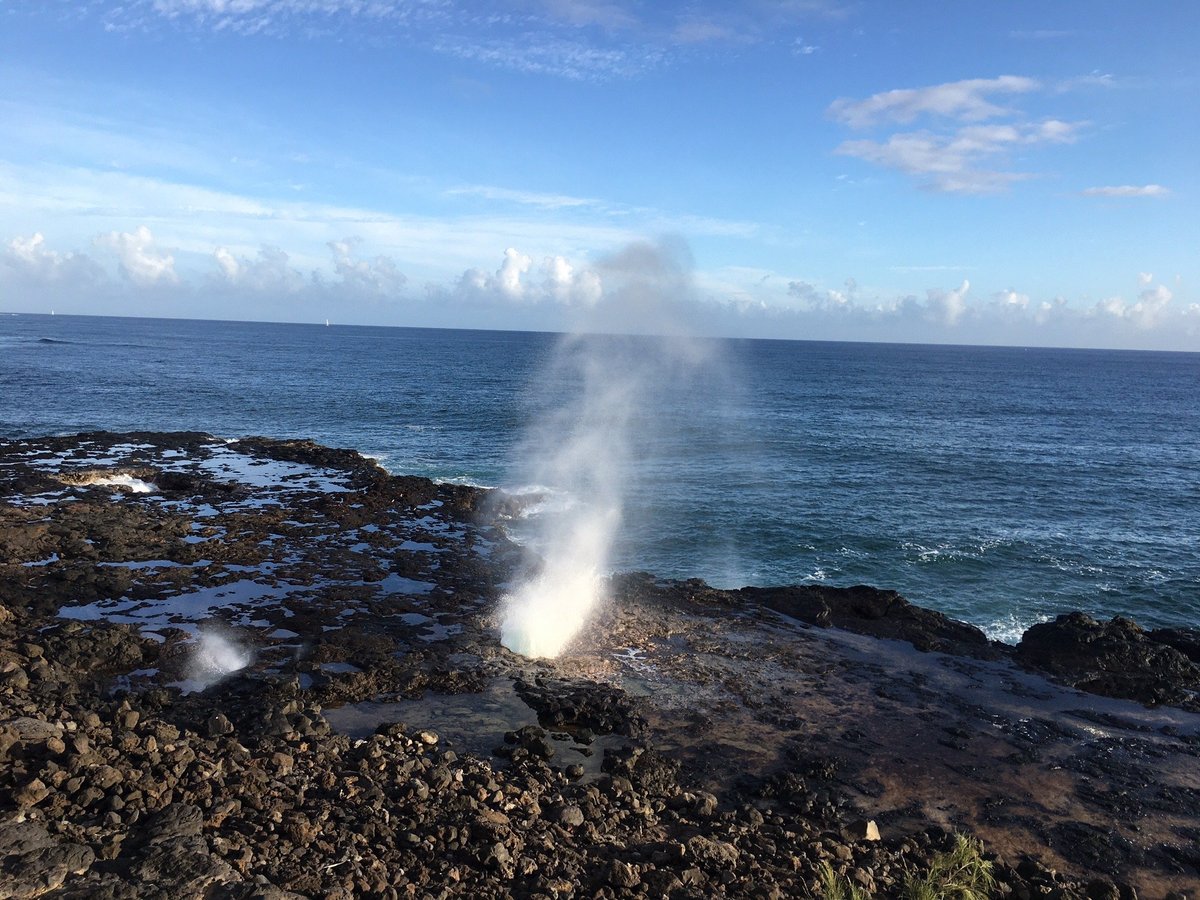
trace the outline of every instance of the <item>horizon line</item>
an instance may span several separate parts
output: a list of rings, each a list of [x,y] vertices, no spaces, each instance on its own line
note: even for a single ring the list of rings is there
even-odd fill
[[[1143,354],[1147,353],[1166,354],[1200,355],[1200,350],[1098,346],[1069,346],[1046,344],[964,343],[960,342],[814,338],[758,337],[702,334],[667,334],[660,332],[568,331],[520,328],[340,323],[323,318],[319,321],[200,318],[185,316],[151,316],[75,313],[42,313],[0,310],[0,317],[81,318],[204,323],[238,325],[274,325],[295,327],[385,329],[562,336],[569,335],[591,335],[609,337],[680,337],[700,340],[814,344],[837,344],[894,347],[934,347],[954,349],[1041,350]]]

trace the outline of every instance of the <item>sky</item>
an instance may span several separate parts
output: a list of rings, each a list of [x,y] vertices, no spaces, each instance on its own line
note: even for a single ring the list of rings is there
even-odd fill
[[[641,309],[666,295],[673,316],[698,333],[747,337],[1200,350],[1200,3],[1084,0],[949,3],[837,0],[653,3],[643,0],[515,0],[483,4],[449,0],[0,0],[0,311],[562,331],[584,320],[607,330],[660,330],[662,319]]]

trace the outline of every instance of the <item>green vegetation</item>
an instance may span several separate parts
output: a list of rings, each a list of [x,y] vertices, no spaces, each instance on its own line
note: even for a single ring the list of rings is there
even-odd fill
[[[983,846],[981,840],[961,834],[956,834],[954,848],[935,855],[928,871],[922,874],[912,875],[906,879],[903,896],[908,900],[987,900],[991,895],[995,885],[991,863],[983,858]]]
[[[820,866],[820,897],[824,900],[869,900],[869,895],[861,888],[844,877],[838,875],[827,861]]]
[[[911,874],[905,879],[901,896],[906,900],[988,900],[994,890],[995,882],[991,863],[983,858],[983,844],[979,839],[956,833],[953,848],[934,855],[928,870]],[[870,900],[870,894],[844,876],[838,875],[829,863],[825,861],[820,868],[820,900]]]

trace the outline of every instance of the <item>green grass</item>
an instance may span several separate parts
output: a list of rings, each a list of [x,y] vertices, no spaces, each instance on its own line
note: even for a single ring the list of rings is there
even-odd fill
[[[983,858],[983,844],[978,839],[961,834],[956,834],[954,848],[935,855],[927,872],[911,875],[905,880],[903,896],[906,900],[986,900],[991,896],[995,886],[992,864]]]
[[[862,888],[843,877],[836,874],[829,862],[823,862],[819,870],[820,882],[820,897],[824,900],[869,900],[869,896]]]
[[[996,884],[991,863],[983,858],[983,844],[979,839],[956,833],[953,848],[934,856],[928,869],[910,874],[905,878],[901,896],[906,900],[988,900],[992,895]],[[819,870],[820,887],[818,896],[823,900],[870,900],[871,895],[847,878],[837,874],[828,862],[823,862]]]

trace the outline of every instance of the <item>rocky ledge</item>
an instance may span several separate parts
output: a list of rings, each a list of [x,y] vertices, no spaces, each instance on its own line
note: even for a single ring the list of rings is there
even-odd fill
[[[1032,629],[1016,649],[991,643],[977,630],[872,587],[725,590],[634,573],[613,579],[610,600],[563,658],[527,661],[499,646],[494,618],[502,588],[522,559],[501,527],[520,502],[468,488],[391,475],[359,455],[302,441],[224,440],[190,434],[108,434],[0,442],[0,897],[806,897],[852,887],[871,897],[903,896],[965,833],[981,837],[995,880],[988,893],[1004,897],[1200,897],[1200,724],[1195,631],[1143,631],[1125,619],[1103,625],[1078,614]]]

